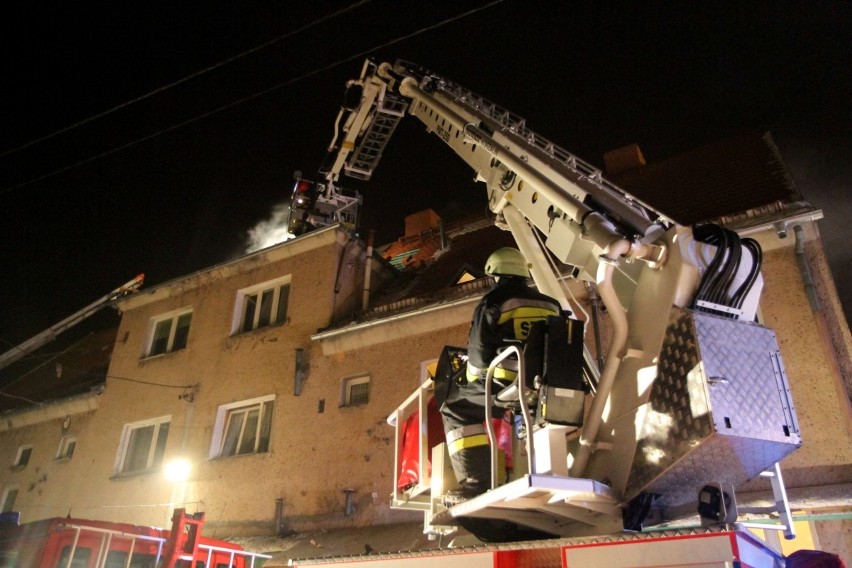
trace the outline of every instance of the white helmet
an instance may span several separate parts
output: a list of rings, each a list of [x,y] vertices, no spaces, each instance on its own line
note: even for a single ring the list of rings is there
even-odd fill
[[[502,276],[512,276],[529,277],[529,266],[521,252],[517,249],[508,247],[504,247],[497,250],[491,254],[486,262],[485,269],[485,273],[489,275]]]

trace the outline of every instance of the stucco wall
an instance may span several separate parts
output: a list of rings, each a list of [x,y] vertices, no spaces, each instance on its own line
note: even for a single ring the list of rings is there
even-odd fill
[[[848,429],[849,417],[847,400],[837,385],[842,382],[838,368],[834,361],[837,354],[822,329],[822,314],[813,312],[807,296],[805,282],[796,255],[794,237],[791,231],[785,240],[772,233],[759,236],[764,252],[763,272],[765,283],[761,304],[761,314],[766,326],[775,331],[788,376],[793,399],[801,429],[802,447],[784,460],[781,465],[788,486],[805,486],[852,482],[852,438]],[[811,225],[803,235],[808,242],[813,242],[817,235]]]
[[[15,510],[20,511],[24,521],[53,516],[65,516],[68,512],[66,496],[80,486],[81,474],[88,457],[78,441],[90,438],[95,431],[93,418],[96,411],[92,410],[87,412],[69,414],[64,417],[54,418],[6,431],[0,434],[0,462],[3,466],[2,487],[17,486],[19,491],[15,504]],[[78,445],[71,459],[57,459],[57,453],[63,436],[77,436]],[[21,445],[32,445],[32,452],[26,467],[12,467]]]

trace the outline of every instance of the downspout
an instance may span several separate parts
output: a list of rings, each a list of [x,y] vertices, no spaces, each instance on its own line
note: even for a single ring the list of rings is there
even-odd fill
[[[816,312],[820,310],[820,304],[817,295],[811,272],[806,260],[804,252],[804,232],[801,225],[794,225],[794,231],[796,240],[795,247],[795,252],[797,261],[812,312]]]
[[[596,276],[598,292],[611,318],[613,326],[611,346],[608,352],[593,401],[579,440],[579,446],[569,473],[573,477],[582,477],[588,464],[589,458],[594,451],[606,404],[612,389],[617,372],[626,346],[628,326],[626,314],[619,301],[612,282],[615,266],[615,259],[630,250],[630,242],[623,240],[613,245],[605,258],[601,259]]]
[[[283,498],[279,497],[275,499],[274,527],[275,533],[278,536],[284,536],[284,517],[283,512],[284,506],[284,502]]]
[[[335,277],[333,293],[332,310],[329,326],[333,325],[336,319],[337,305],[337,301],[341,288],[341,276],[346,255],[349,248],[355,241],[357,237],[356,233],[352,232],[345,246],[342,247]]]
[[[362,311],[366,312],[369,306],[372,262],[374,238],[375,231],[372,228],[369,232],[366,253],[365,267],[364,284],[362,302]]]
[[[794,225],[794,231],[796,240],[795,247],[795,254],[805,289],[820,337],[821,341],[825,348],[825,353],[831,368],[838,400],[843,401],[847,410],[844,414],[846,417],[845,424],[847,432],[852,432],[852,407],[847,389],[844,382],[839,359],[840,355],[833,347],[833,343],[826,320],[826,316],[822,311],[811,272],[806,260],[804,250],[804,231],[800,225]]]

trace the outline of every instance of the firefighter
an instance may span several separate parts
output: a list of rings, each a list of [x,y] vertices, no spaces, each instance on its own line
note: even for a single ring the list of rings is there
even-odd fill
[[[491,362],[505,346],[514,344],[521,346],[526,338],[531,324],[551,316],[562,316],[561,306],[556,300],[529,287],[526,282],[530,275],[527,262],[518,249],[502,248],[491,254],[486,263],[485,272],[496,278],[496,283],[475,308],[469,333],[466,376],[452,386],[441,408],[448,450],[459,488],[448,493],[447,500],[449,504],[471,498],[489,489],[491,476],[489,443],[484,423],[486,410],[484,379]],[[492,394],[513,383],[516,375],[516,362],[507,359],[493,372]],[[505,409],[489,404],[491,417],[497,418],[505,415]]]

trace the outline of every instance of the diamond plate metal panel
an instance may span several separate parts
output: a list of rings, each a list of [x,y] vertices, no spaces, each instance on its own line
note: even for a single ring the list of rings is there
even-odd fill
[[[648,405],[641,410],[643,426],[632,466],[625,497],[629,499],[643,491],[659,493],[661,506],[674,506],[694,501],[701,487],[712,480],[737,486],[759,474],[796,449],[801,442],[787,382],[774,333],[758,325],[673,307],[659,360],[658,373]]]

